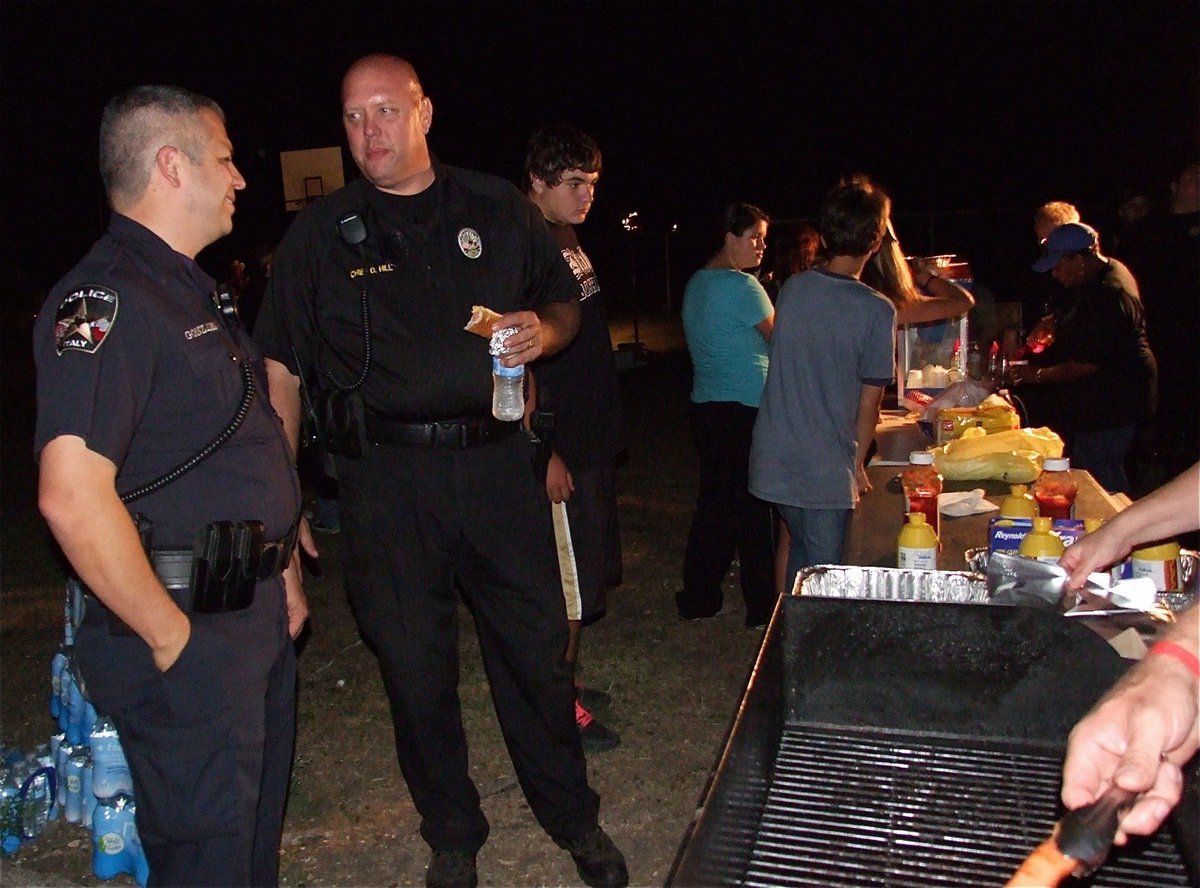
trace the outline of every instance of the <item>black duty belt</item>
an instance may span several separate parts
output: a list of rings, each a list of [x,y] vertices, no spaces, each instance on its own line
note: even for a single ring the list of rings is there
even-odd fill
[[[368,413],[366,417],[367,440],[371,444],[453,449],[467,449],[502,440],[514,434],[520,427],[520,421],[502,422],[491,417],[453,419],[428,422],[410,422],[394,420]]]
[[[245,609],[253,602],[253,585],[279,574],[288,566],[295,543],[296,533],[294,527],[284,539],[250,547],[254,551],[241,550],[236,559],[222,559],[216,563],[203,557],[208,553],[199,542],[194,549],[151,549],[149,559],[157,576],[178,606],[186,613],[224,613]],[[111,635],[132,635],[134,631],[88,591],[84,597],[88,608],[94,608],[106,617]],[[210,528],[224,524],[236,527],[233,522],[214,522]],[[204,587],[196,588],[201,581]]]

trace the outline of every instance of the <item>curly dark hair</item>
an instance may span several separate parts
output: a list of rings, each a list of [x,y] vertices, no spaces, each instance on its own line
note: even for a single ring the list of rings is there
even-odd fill
[[[567,124],[556,124],[538,129],[529,139],[523,173],[522,189],[527,192],[532,188],[532,179],[536,177],[552,187],[559,184],[564,173],[575,168],[588,173],[601,173],[602,157],[600,149],[592,137],[575,127]]]

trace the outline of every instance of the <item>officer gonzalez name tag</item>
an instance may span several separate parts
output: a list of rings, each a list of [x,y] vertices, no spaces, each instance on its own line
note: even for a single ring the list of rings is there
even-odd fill
[[[118,311],[118,293],[113,289],[97,285],[86,285],[73,291],[64,298],[56,313],[55,334],[57,352],[60,356],[70,349],[93,354],[100,346],[113,325]]]
[[[482,241],[478,232],[472,228],[466,227],[459,231],[457,238],[460,249],[467,258],[474,259],[478,259],[482,253]]]

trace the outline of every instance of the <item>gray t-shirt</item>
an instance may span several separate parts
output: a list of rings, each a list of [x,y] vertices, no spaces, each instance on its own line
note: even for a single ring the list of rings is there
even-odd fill
[[[856,420],[862,384],[885,386],[894,379],[894,308],[888,299],[855,279],[819,270],[811,270],[788,278],[778,296],[767,378],[755,427],[750,459],[749,491],[762,500],[802,508],[853,508],[858,498],[856,479]]]

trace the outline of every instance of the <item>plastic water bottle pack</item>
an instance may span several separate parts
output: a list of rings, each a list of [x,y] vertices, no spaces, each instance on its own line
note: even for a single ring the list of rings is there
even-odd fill
[[[145,887],[150,869],[137,833],[132,778],[113,720],[97,715],[73,661],[73,639],[82,617],[82,585],[69,579],[66,590],[64,642],[51,660],[49,712],[60,730],[49,741],[26,754],[10,742],[0,742],[0,850],[6,857],[17,853],[23,844],[39,837],[50,821],[60,818],[90,829],[93,872],[103,880],[127,872]]]
[[[141,886],[146,886],[149,875],[149,865],[139,838],[136,825],[136,806],[132,798],[123,793],[110,798],[98,800],[93,815],[92,826],[93,870],[96,876],[102,879],[110,879],[121,873],[127,873],[133,876]]]

